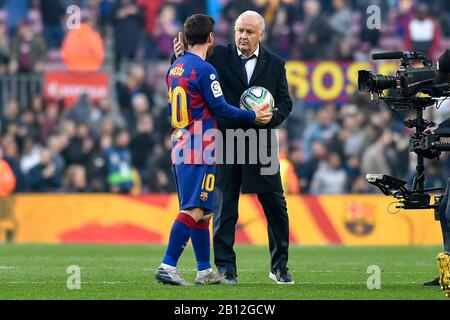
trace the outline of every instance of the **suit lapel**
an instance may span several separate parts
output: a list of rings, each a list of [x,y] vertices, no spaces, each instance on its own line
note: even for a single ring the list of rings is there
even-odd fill
[[[231,48],[230,57],[231,61],[232,69],[242,83],[246,86],[247,86],[246,79],[242,65],[240,59],[241,59],[237,54],[237,49],[235,45],[234,44]]]
[[[258,77],[264,69],[267,61],[267,56],[266,58],[265,50],[261,44],[260,43],[259,50],[259,54],[255,68],[251,78],[249,82],[249,86],[252,86],[253,83]]]

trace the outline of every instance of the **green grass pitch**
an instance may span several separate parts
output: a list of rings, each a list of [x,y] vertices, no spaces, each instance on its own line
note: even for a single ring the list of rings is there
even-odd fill
[[[440,251],[440,247],[290,247],[290,269],[296,281],[295,285],[277,285],[268,280],[269,262],[269,253],[267,247],[247,246],[237,246],[237,251],[239,274],[237,286],[216,285],[212,286],[174,287],[156,283],[154,279],[154,270],[158,266],[165,248],[162,246],[148,245],[0,245],[0,299],[203,299],[265,299],[447,299],[438,287],[423,287],[422,282],[438,276],[434,257]],[[193,281],[196,273],[193,249],[189,246],[182,257],[179,266],[186,279]],[[78,265],[81,269],[81,290],[68,290],[66,268],[71,265]],[[381,269],[381,289],[368,290],[367,285],[368,274],[366,269],[371,265],[378,265]]]

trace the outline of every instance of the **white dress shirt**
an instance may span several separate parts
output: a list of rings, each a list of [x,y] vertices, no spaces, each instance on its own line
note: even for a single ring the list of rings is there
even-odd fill
[[[258,46],[253,54],[256,58],[254,58],[250,60],[245,64],[245,68],[247,73],[247,79],[248,83],[249,83],[254,71],[257,61],[259,54],[259,44]],[[238,48],[237,50],[238,56],[242,59],[246,59],[249,57],[246,57]]]

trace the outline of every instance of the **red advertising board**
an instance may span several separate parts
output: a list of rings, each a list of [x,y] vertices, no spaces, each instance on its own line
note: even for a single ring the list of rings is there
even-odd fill
[[[45,86],[44,89],[44,94],[46,98],[55,98],[56,96],[60,96],[64,98],[64,103],[66,107],[71,107],[77,100],[82,93],[87,93],[91,100],[99,99],[107,96],[109,91],[109,74],[104,72],[86,73],[58,72],[46,72],[44,79]]]

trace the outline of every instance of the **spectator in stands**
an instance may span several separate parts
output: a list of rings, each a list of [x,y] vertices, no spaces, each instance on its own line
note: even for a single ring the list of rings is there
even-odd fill
[[[31,7],[28,12],[27,17],[27,18],[30,22],[31,27],[34,33],[37,34],[43,34],[44,26],[43,28],[42,16],[42,12],[40,6],[40,0],[31,0]]]
[[[339,127],[336,121],[336,107],[334,104],[330,103],[319,109],[317,112],[316,120],[310,123],[306,128],[304,133],[303,150],[306,162],[312,158],[312,145],[314,141],[319,140],[325,141],[333,138],[338,131]]]
[[[350,156],[346,158],[346,161],[344,161],[344,165],[347,175],[348,179],[347,184],[347,192],[351,192],[352,189],[355,184],[355,181],[360,178],[361,174],[360,154],[356,155]]]
[[[329,23],[333,33],[333,41],[332,45],[334,52],[338,52],[340,45],[344,40],[347,41],[351,38],[352,13],[348,5],[347,0],[333,0],[332,4],[334,11],[330,18],[330,22]]]
[[[239,0],[230,0],[224,7],[222,13],[223,17],[227,20],[228,24],[232,26],[238,17],[241,13],[247,10],[255,11],[261,13],[261,5],[258,4],[258,0],[245,1]]]
[[[20,168],[23,174],[27,175],[31,168],[32,168],[38,164],[40,160],[41,146],[38,142],[36,138],[31,136],[25,138],[25,141],[23,142],[22,155],[20,162]]]
[[[20,115],[20,119],[17,127],[16,134],[15,136],[18,141],[19,144],[22,145],[24,140],[28,137],[32,136],[38,139],[39,135],[39,129],[34,117],[34,115],[31,111],[27,110]]]
[[[129,193],[133,187],[132,164],[132,157],[128,147],[130,138],[128,130],[123,128],[116,131],[114,137],[114,145],[105,150],[105,155],[104,153],[105,160],[106,178],[109,191],[116,193]]]
[[[0,22],[0,75],[7,73],[11,54],[10,43],[5,22],[1,21]]]
[[[40,151],[40,159],[39,163],[34,166],[29,170],[28,175],[28,180],[30,184],[30,192],[45,192],[56,191],[61,185],[63,174],[62,168],[57,166],[55,162],[52,158],[52,152],[47,148],[42,148]]]
[[[395,17],[395,34],[399,37],[403,39],[408,28],[409,22],[413,19],[414,15],[414,6],[413,8],[414,2],[412,1],[399,1],[397,11]]]
[[[149,156],[153,151],[155,144],[155,142],[159,139],[158,135],[154,132],[154,126],[153,119],[151,115],[147,113],[141,115],[138,119],[137,129],[137,133],[134,138],[132,138],[130,145],[130,150],[132,157],[133,161],[133,165],[138,171],[140,175],[143,182],[145,183],[145,173],[147,162]]]
[[[154,93],[153,89],[150,87],[146,80],[146,73],[144,67],[137,65],[133,65],[130,69],[128,77],[126,83],[118,82],[116,84],[117,97],[121,111],[124,117],[128,119],[132,117],[132,99],[134,95],[141,93],[147,97],[147,100],[152,106],[154,101],[153,99]]]
[[[181,24],[180,22],[176,20],[176,12],[174,6],[170,5],[164,5],[161,10],[157,19],[155,28],[153,33],[157,50],[158,56],[160,58],[167,58],[171,56],[173,52],[173,39],[176,34],[180,30]]]
[[[68,169],[63,181],[63,188],[64,192],[73,193],[88,192],[89,190],[87,185],[86,170],[83,166],[79,165],[71,165]]]
[[[89,123],[92,133],[93,139],[97,140],[100,134],[101,129],[103,122],[107,119],[112,120],[115,125],[120,126],[125,125],[125,121],[120,113],[112,106],[113,102],[109,96],[102,98],[95,102],[90,112]]]
[[[111,146],[114,133],[119,126],[117,126],[111,118],[105,118],[101,125],[100,138],[100,145],[104,146],[105,147],[101,149],[105,149]]]
[[[301,37],[301,54],[303,59],[308,60],[320,59],[320,60],[329,58],[328,51],[333,34],[331,29],[325,18],[321,13],[321,5],[319,1],[315,0],[306,0],[304,3],[304,31]]]
[[[19,23],[17,34],[12,43],[10,70],[13,73],[33,73],[31,72],[39,73],[43,72],[44,66],[44,61],[46,57],[47,49],[45,41],[42,36],[34,34],[30,24],[28,20],[24,20]]]
[[[165,2],[176,4],[177,12],[177,20],[180,21],[185,21],[190,15],[198,13],[207,13],[207,9],[206,4],[207,0],[170,0]],[[252,0],[248,0],[244,2],[248,5],[251,5]],[[256,0],[259,1],[261,0]]]
[[[8,20],[7,18],[9,35],[12,37],[14,37],[16,33],[17,27],[20,21],[23,21],[27,16],[28,11],[30,7],[30,3],[29,0],[4,0],[4,4],[3,7],[8,14]]]
[[[356,156],[360,154],[365,146],[366,140],[366,131],[363,126],[365,121],[364,116],[362,112],[358,110],[357,106],[353,104],[348,104],[341,107],[340,113],[342,121],[342,128],[339,133],[339,141],[343,147],[343,155],[346,157]]]
[[[368,173],[378,173],[382,172],[383,174],[392,175],[394,174],[394,170],[392,165],[389,161],[387,155],[389,149],[392,145],[392,133],[386,129],[384,130],[380,128],[372,126],[370,129],[369,136],[373,138],[372,142],[363,153],[361,164],[361,173],[364,175]]]
[[[84,166],[88,165],[90,159],[91,153],[94,147],[94,142],[90,134],[90,126],[86,123],[81,123],[77,125],[75,135],[70,138],[68,145],[63,152],[63,156],[67,165],[75,164],[79,164]]]
[[[128,116],[127,121],[128,125],[131,127],[130,130],[131,135],[135,135],[137,131],[136,131],[138,123],[140,117],[146,114],[150,111],[150,106],[147,98],[145,94],[139,93],[140,94],[135,94],[132,99],[132,113]]]
[[[145,12],[146,21],[145,22],[145,30],[148,35],[149,35],[153,34],[156,24],[157,18],[161,8],[167,0],[137,0],[137,4],[143,8]]]
[[[112,25],[114,28],[114,41],[115,63],[115,70],[119,70],[119,68],[123,59],[133,60],[135,58],[139,43],[140,35],[145,22],[145,17],[142,8],[137,5],[133,0],[118,0],[111,12],[111,17]]]
[[[172,176],[171,168],[166,164],[171,161],[171,141],[169,136],[165,136],[164,144],[157,144],[154,149],[147,161],[147,170],[145,182],[147,183],[149,188],[148,192],[176,192],[176,190]]]
[[[82,93],[84,94],[81,94],[77,102],[68,111],[64,113],[63,118],[63,119],[67,119],[73,121],[78,124],[79,123],[88,123],[91,111],[93,109],[92,102],[91,102],[88,94],[86,93]]]
[[[59,124],[60,120],[60,107],[56,101],[49,101],[45,108],[45,110],[41,111],[39,124],[40,130],[40,137],[41,141],[46,141],[49,135],[54,132],[57,128]]]
[[[62,175],[65,169],[65,161],[62,155],[63,150],[67,147],[67,141],[63,135],[58,134],[54,134],[50,136],[49,136],[47,140],[47,145],[49,150],[50,150],[52,157],[52,161],[55,165],[56,171]]]
[[[40,124],[41,118],[44,108],[44,100],[41,94],[39,93],[33,95],[30,100],[30,109],[33,113],[37,122]]]
[[[153,37],[155,28],[157,23],[157,18],[161,8],[167,0],[137,0],[137,4],[142,7],[146,19],[145,20],[144,32],[142,36],[143,49],[144,59],[154,59],[159,55],[155,49],[157,45]]]
[[[429,9],[427,3],[420,3],[417,8],[417,10],[414,18],[409,22],[404,39],[405,43],[404,44],[405,50],[423,52],[427,53],[432,59],[436,59],[438,54],[440,54],[441,44],[441,32],[439,24],[429,14]]]
[[[113,0],[100,0],[98,6],[98,23],[100,31],[103,39],[107,34],[107,28],[112,25],[111,24],[111,13],[115,5],[115,1]],[[148,0],[143,0],[146,1]]]
[[[1,134],[3,135],[9,133],[15,135],[16,133],[17,127],[19,123],[19,115],[20,109],[17,100],[13,99],[10,99],[7,103],[3,114],[1,120]]]
[[[338,42],[337,47],[334,58],[338,61],[354,61],[354,56],[353,49],[351,43],[351,41],[347,38],[343,38],[345,39],[342,39]]]
[[[294,39],[292,27],[292,21],[289,21],[289,14],[287,6],[280,6],[276,12],[273,24],[270,29],[269,38],[268,42],[270,47],[276,52],[284,59],[290,58],[291,46]]]
[[[81,23],[79,28],[75,28],[68,31],[64,39],[61,52],[62,58],[68,70],[80,72],[91,72],[98,71],[102,65],[105,55],[103,45],[103,41],[99,33],[95,30],[92,18],[85,12],[83,12],[81,18]]]
[[[312,194],[338,194],[345,193],[346,190],[347,176],[346,172],[343,167],[341,158],[339,154],[335,152],[331,152],[326,160],[319,162],[318,168],[313,177],[311,184],[311,190],[310,190]]]
[[[313,177],[318,168],[318,164],[326,159],[328,155],[328,148],[324,142],[320,140],[312,142],[312,157],[309,161],[304,159],[304,153],[299,161],[302,163],[297,163],[296,167],[296,171],[299,177],[299,186],[302,193],[310,193],[310,188]]]
[[[60,48],[64,34],[62,26],[62,22],[65,14],[65,8],[62,0],[47,0],[43,1],[40,1],[40,7],[42,14],[42,20],[44,27],[44,35],[49,49],[50,48]]]

